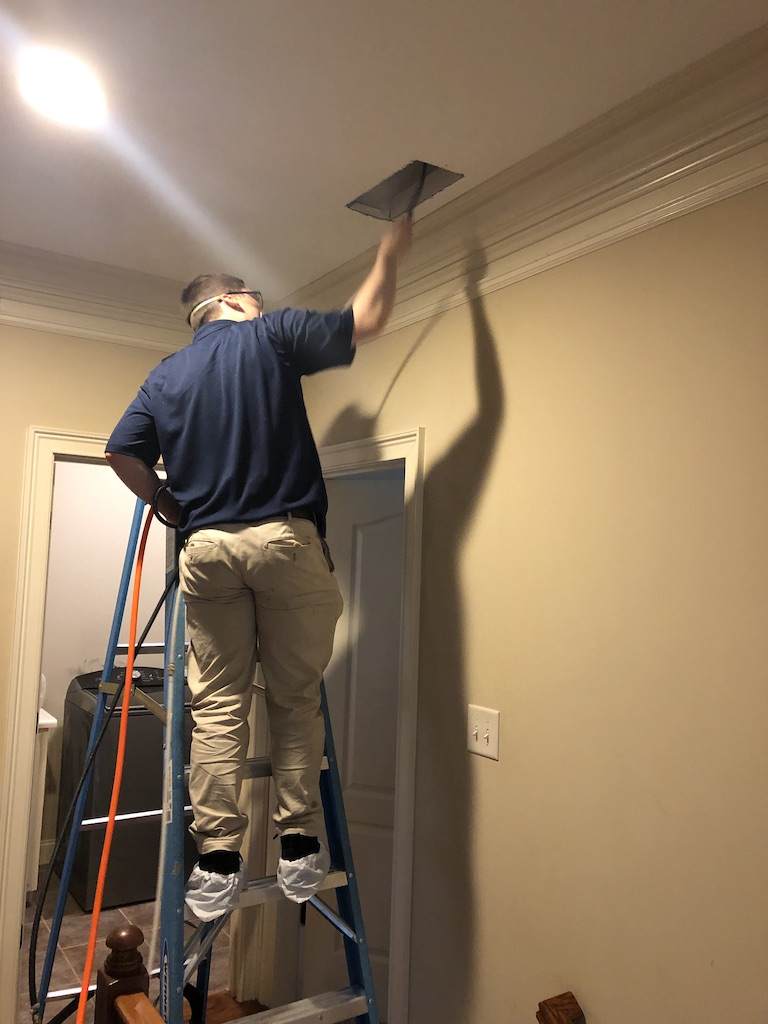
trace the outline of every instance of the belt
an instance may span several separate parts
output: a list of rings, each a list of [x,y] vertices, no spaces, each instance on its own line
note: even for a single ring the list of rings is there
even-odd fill
[[[316,514],[310,511],[300,509],[282,513],[278,513],[264,518],[243,523],[238,525],[247,526],[257,526],[278,520],[283,520],[300,519],[310,521],[318,527],[318,518]],[[184,540],[184,546],[191,537],[198,530],[194,529]],[[215,529],[217,524],[214,524],[208,528]],[[203,526],[197,529],[206,529],[207,527]]]
[[[280,519],[285,518],[289,519],[296,518],[308,520],[317,523],[317,517],[312,511],[298,510],[295,511],[290,511],[274,517]]]
[[[279,513],[261,518],[257,520],[249,520],[239,525],[246,526],[258,526],[267,523],[282,520],[302,519],[310,521],[317,525],[317,517],[313,512],[302,510],[296,510]],[[210,528],[215,528],[215,525]]]
[[[313,512],[305,510],[294,510],[276,514],[257,520],[250,521],[242,525],[256,526],[271,522],[278,520],[285,520],[300,519],[310,521],[317,526],[318,518]]]

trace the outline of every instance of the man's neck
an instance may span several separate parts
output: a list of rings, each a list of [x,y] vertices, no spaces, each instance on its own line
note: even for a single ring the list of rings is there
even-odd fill
[[[227,321],[240,322],[260,318],[256,315],[250,316],[244,312],[240,312],[235,310],[230,310],[225,314],[209,321],[209,323],[220,321]]]

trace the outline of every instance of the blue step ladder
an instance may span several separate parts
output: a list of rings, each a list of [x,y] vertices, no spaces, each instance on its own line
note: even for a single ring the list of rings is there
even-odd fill
[[[166,841],[161,851],[160,966],[148,965],[151,975],[160,977],[159,1012],[165,1024],[183,1024],[183,1000],[187,999],[192,1012],[191,1024],[205,1024],[212,949],[229,916],[199,927],[188,941],[184,942],[184,836],[189,808],[186,803],[187,771],[184,755],[185,607],[177,577],[178,546],[173,565],[167,569],[166,589],[143,633],[144,638],[163,605],[165,610],[165,644],[138,643],[136,654],[164,653],[164,696],[162,705],[136,686],[134,697],[161,720],[164,728]],[[325,686],[321,683],[322,709],[325,725],[325,754],[321,770],[320,787],[332,867],[322,887],[323,893],[335,891],[337,911],[317,895],[307,902],[343,936],[349,986],[245,1017],[235,1024],[339,1024],[352,1020],[362,1024],[380,1024],[356,872],[353,859]],[[50,991],[50,983],[80,832],[100,827],[107,819],[83,817],[93,772],[92,762],[75,802],[60,878],[60,884],[33,1014],[35,1024],[43,1024],[48,1002],[66,1000],[66,1006],[44,1024],[61,1024],[76,1011],[79,988]],[[112,708],[118,703],[122,686],[115,683],[115,658],[128,650],[118,643],[145,505],[136,501],[85,761],[92,759],[110,713],[108,698],[113,696]],[[241,892],[238,908],[257,906],[284,898],[274,876],[249,881]],[[247,759],[243,779],[271,777],[269,757]],[[118,815],[117,820],[157,817],[165,813],[159,809],[140,814]]]

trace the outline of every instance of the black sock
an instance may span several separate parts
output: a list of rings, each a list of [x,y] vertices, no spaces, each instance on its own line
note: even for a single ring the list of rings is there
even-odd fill
[[[214,850],[200,855],[198,863],[201,870],[227,875],[236,873],[239,869],[241,861],[240,855],[237,851],[223,850]]]
[[[317,837],[291,833],[287,835],[281,836],[281,853],[282,859],[289,861],[296,861],[310,854],[317,853],[320,851],[320,845]]]

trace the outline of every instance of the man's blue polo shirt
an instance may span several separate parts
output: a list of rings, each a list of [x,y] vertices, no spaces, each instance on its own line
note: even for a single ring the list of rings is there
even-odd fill
[[[288,309],[243,322],[216,320],[197,329],[190,345],[163,360],[151,373],[111,434],[105,451],[137,457],[152,468],[162,455],[171,490],[184,511],[180,527],[184,534],[219,523],[246,523],[300,509],[314,512],[319,531],[324,537],[327,498],[318,455],[306,413],[300,378],[324,369],[351,364],[355,354],[353,339],[354,321],[351,309],[325,313]]]

